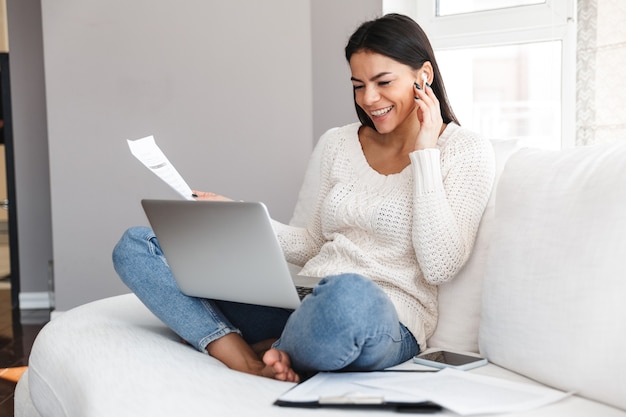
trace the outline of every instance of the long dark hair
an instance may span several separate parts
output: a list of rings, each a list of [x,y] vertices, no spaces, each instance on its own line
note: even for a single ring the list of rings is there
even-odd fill
[[[391,58],[416,70],[420,69],[425,62],[429,61],[433,67],[434,79],[431,87],[440,102],[442,116],[444,123],[454,122],[459,123],[450,105],[432,47],[425,33],[419,25],[409,17],[398,14],[388,14],[380,18],[363,23],[351,36],[345,48],[345,55],[348,63],[354,53],[365,51],[371,51]],[[355,106],[358,117],[362,124],[375,129],[373,122],[364,110],[357,104],[355,98]]]

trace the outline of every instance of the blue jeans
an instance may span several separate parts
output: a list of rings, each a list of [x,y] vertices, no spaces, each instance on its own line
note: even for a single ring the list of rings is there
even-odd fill
[[[297,310],[292,310],[184,296],[179,290],[152,230],[145,227],[135,227],[127,230],[113,251],[113,261],[115,269],[123,281],[154,314],[181,337],[203,353],[209,343],[229,333],[238,333],[250,344],[269,339],[278,339],[273,345],[289,354],[295,371],[378,370],[404,362],[419,352],[419,347],[413,335],[399,322],[395,308],[384,292],[371,280],[356,274],[344,274],[323,278]]]

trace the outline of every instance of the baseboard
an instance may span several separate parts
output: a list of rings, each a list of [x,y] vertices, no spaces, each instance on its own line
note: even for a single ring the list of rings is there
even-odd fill
[[[50,292],[23,292],[19,294],[19,302],[20,310],[50,309],[51,307]]]

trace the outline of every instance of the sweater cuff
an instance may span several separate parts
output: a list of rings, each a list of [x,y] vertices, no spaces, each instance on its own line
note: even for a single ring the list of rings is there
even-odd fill
[[[414,174],[415,190],[418,195],[433,192],[443,191],[443,179],[441,169],[440,154],[440,150],[435,148],[413,151],[409,156],[413,166]]]

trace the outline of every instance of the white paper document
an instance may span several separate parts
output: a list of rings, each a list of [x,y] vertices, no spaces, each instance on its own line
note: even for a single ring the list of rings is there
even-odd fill
[[[127,140],[131,153],[149,169],[166,183],[184,198],[188,200],[194,200],[193,192],[186,182],[170,162],[155,142],[153,135],[135,140]]]
[[[320,373],[284,394],[279,400],[291,402],[305,402],[334,403],[326,400],[354,398],[356,403],[363,399],[374,405],[383,402],[409,402],[430,401],[460,415],[470,415],[515,412],[529,410],[562,400],[570,394],[542,386],[513,382],[497,378],[447,368],[438,372],[392,372],[338,373]]]

